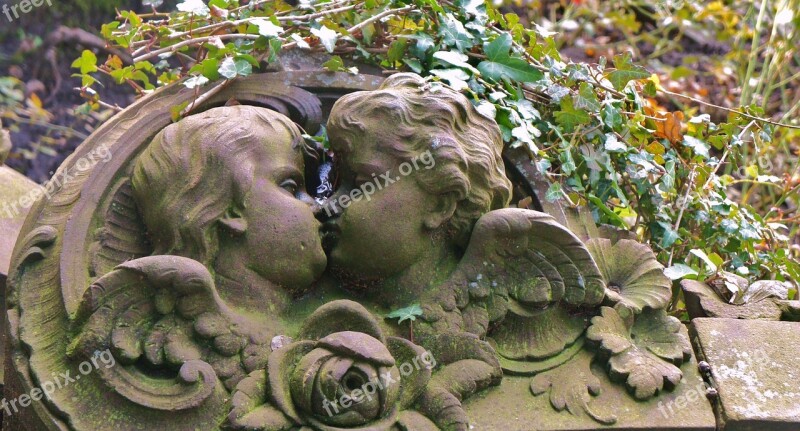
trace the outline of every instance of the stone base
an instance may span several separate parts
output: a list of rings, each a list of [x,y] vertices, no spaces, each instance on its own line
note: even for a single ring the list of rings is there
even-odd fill
[[[800,431],[800,369],[797,365],[797,359],[800,354],[800,323],[752,320],[699,318],[693,321],[693,340],[699,357],[710,364],[712,381],[719,394],[714,406],[720,425],[720,431]]]
[[[581,431],[610,429],[615,430],[641,430],[712,431],[716,429],[715,418],[710,404],[706,398],[706,387],[697,369],[697,361],[693,359],[681,367],[685,379],[673,392],[663,392],[647,402],[637,402],[627,391],[624,385],[611,383],[606,373],[597,364],[593,365],[593,373],[600,379],[602,391],[597,397],[593,397],[589,404],[594,412],[604,416],[614,415],[618,420],[612,425],[602,425],[581,412],[571,413],[566,410],[557,413],[551,406],[548,395],[532,396],[530,389],[531,377],[505,376],[501,387],[488,390],[464,403],[475,430],[518,431]]]

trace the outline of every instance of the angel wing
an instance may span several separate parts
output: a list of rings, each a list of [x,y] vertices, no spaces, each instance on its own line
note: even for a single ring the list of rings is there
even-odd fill
[[[194,407],[212,394],[219,378],[229,391],[250,372],[265,366],[272,337],[228,308],[217,293],[213,278],[204,265],[192,259],[175,256],[152,256],[133,260],[122,264],[92,284],[85,293],[72,324],[74,336],[68,348],[68,356],[89,358],[108,349],[121,365],[106,370],[102,378],[119,393],[132,401],[152,408],[170,410]]]
[[[458,267],[448,281],[435,292],[433,300],[423,301],[424,318],[436,331],[461,330],[488,337],[500,356],[503,368],[511,372],[528,373],[528,362],[544,362],[567,350],[578,350],[576,344],[588,325],[588,316],[582,316],[581,311],[602,303],[605,293],[605,283],[593,257],[580,239],[547,214],[531,210],[509,208],[488,212],[475,225],[469,245]]]

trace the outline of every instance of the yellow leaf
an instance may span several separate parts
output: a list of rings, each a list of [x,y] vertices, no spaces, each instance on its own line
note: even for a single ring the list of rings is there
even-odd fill
[[[657,90],[662,91],[664,90],[660,83],[660,80],[657,74],[653,73],[655,74],[651,74],[650,78],[647,79],[653,82]]]
[[[120,69],[124,66],[120,58],[116,55],[110,55],[106,63],[110,68],[114,70]]]
[[[653,142],[646,146],[645,149],[651,154],[657,155],[661,155],[665,154],[666,151],[663,145],[662,146],[659,142],[653,141]]]
[[[42,102],[36,93],[30,93],[32,94],[28,97],[32,105],[39,109],[42,109]]]

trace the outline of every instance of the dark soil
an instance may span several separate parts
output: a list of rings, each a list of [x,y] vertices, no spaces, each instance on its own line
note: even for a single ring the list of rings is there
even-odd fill
[[[104,23],[114,20],[116,14],[114,9],[125,10],[147,11],[140,0],[108,1],[78,0],[74,2],[54,2],[52,7],[43,6],[7,24],[6,15],[0,15],[0,76],[12,76],[24,82],[26,97],[34,92],[43,103],[42,108],[52,114],[49,123],[75,130],[78,134],[55,130],[51,127],[21,122],[13,123],[4,116],[2,126],[10,129],[14,150],[6,163],[39,183],[46,181],[69,154],[104,120],[111,114],[111,109],[101,113],[81,114],[76,112],[76,108],[85,102],[75,88],[80,87],[80,79],[70,76],[76,71],[70,67],[72,62],[87,47],[67,41],[49,44],[48,39],[59,26],[82,29],[96,33]],[[98,87],[103,101],[124,108],[135,100],[135,92],[130,88],[115,84],[108,78],[98,76],[103,86]],[[91,47],[100,62],[107,58],[107,52]],[[4,2],[12,6],[17,0],[0,0],[0,7]],[[28,158],[22,155],[27,149]]]

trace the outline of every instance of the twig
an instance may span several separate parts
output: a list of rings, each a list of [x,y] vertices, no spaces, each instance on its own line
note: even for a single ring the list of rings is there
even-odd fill
[[[144,54],[138,57],[134,58],[134,62],[137,63],[141,61],[145,61],[166,53],[174,52],[183,47],[202,44],[210,41],[215,38],[219,38],[221,40],[236,39],[255,40],[262,36],[257,35],[243,34],[222,34],[224,35],[213,36],[209,36],[186,40],[178,43],[177,44]]]
[[[184,116],[191,112],[196,107],[205,102],[217,94],[225,88],[234,79],[228,79],[218,83],[208,91],[193,100],[191,104],[190,104],[180,112],[180,116]]]
[[[361,28],[365,27],[374,22],[382,19],[389,16],[398,14],[412,10],[415,6],[407,6],[402,8],[390,9],[385,11],[372,17],[357,24],[348,29],[348,33],[352,34],[356,31],[360,30]]]
[[[258,19],[262,20],[267,19],[264,17],[251,17],[233,21],[226,21],[196,28],[191,30],[173,34],[164,38],[164,40],[176,40],[193,34],[202,33],[219,30],[232,27],[237,27],[244,24],[250,24],[254,20]],[[302,21],[309,20],[336,13],[343,12],[356,8],[360,4],[355,4],[304,15],[285,16],[275,17],[279,22],[298,21]],[[138,43],[133,46],[139,46]]]
[[[800,126],[792,125],[778,122],[764,118],[759,117],[733,109],[713,104],[690,96],[672,92],[665,89],[659,89],[664,93],[669,95],[686,99],[707,106],[719,109],[742,116],[749,119],[780,127],[783,127],[793,129],[800,129]]]
[[[800,191],[800,184],[798,184],[782,196],[772,207],[765,215],[762,219],[768,219],[775,211],[775,209],[779,208],[790,196]]]
[[[688,197],[692,190],[696,176],[696,166],[693,166],[689,178],[689,182],[686,193],[684,197],[678,217],[674,226],[674,230],[677,232],[678,231],[685,211],[688,204]],[[668,267],[672,266],[673,259],[674,253],[674,248],[670,254],[669,263],[668,261]]]

